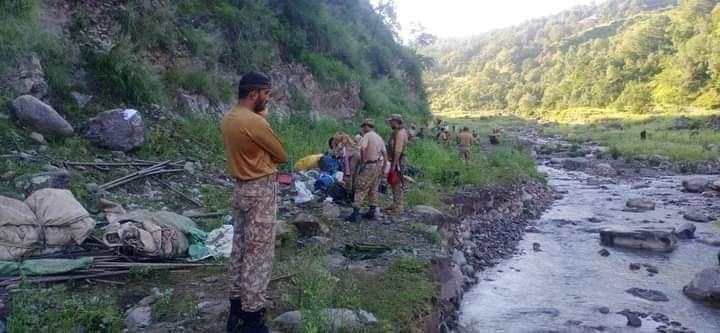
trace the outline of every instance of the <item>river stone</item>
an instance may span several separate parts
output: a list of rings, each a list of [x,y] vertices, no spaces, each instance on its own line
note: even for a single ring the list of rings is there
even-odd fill
[[[322,235],[329,233],[329,228],[324,224],[320,222],[315,216],[309,214],[303,213],[299,213],[295,218],[292,223],[297,229],[300,234],[304,237],[310,237]]]
[[[683,218],[690,221],[695,222],[702,223],[706,223],[710,222],[714,220],[713,218],[701,212],[693,211],[695,212],[689,212],[683,215]]]
[[[710,182],[706,179],[702,178],[690,178],[692,179],[683,180],[682,185],[685,192],[696,193],[700,193],[704,191],[708,186]]]
[[[691,282],[683,288],[683,292],[689,297],[697,301],[709,302],[720,305],[720,267],[716,267],[714,268],[708,268],[696,274]]]
[[[627,326],[634,327],[641,327],[642,325],[642,321],[638,315],[636,313],[626,309],[620,312],[618,312],[618,314],[623,315],[627,318]]]
[[[649,200],[638,198],[634,198],[629,200],[628,200],[626,204],[627,207],[638,211],[645,211],[654,210],[655,208],[655,203]]]
[[[648,229],[626,230],[606,228],[600,231],[601,245],[628,248],[647,250],[662,252],[672,252],[677,246],[677,237],[673,231],[669,231],[656,229]]]
[[[610,164],[606,163],[600,163],[596,165],[594,169],[596,173],[602,176],[609,177],[618,175],[617,174],[617,172]]]
[[[16,116],[20,123],[28,127],[34,131],[49,137],[62,137],[71,136],[74,131],[73,127],[50,106],[31,95],[23,95],[14,100],[13,105]]]
[[[669,298],[665,294],[661,292],[656,290],[637,288],[631,288],[625,291],[634,296],[645,299],[649,301],[658,302],[668,302]]]
[[[128,152],[141,146],[144,142],[145,127],[142,117],[138,111],[133,109],[115,109],[102,112],[88,122],[88,128],[84,135],[86,139],[98,146],[116,151]]]
[[[694,234],[696,230],[696,226],[694,224],[690,223],[686,223],[676,229],[675,233],[679,239],[690,239],[694,238]]]
[[[131,330],[138,330],[150,326],[152,322],[152,311],[151,306],[138,306],[130,309],[127,314],[125,321],[127,328]]]
[[[329,202],[323,202],[322,209],[322,215],[326,218],[335,219],[333,218],[338,218],[340,217],[342,213],[340,207],[339,208],[336,204]]]
[[[324,309],[320,311],[320,316],[332,327],[330,332],[350,331],[366,329],[378,323],[377,320],[373,314],[363,310],[354,310],[338,308],[339,309]],[[291,311],[282,314],[274,319],[274,322],[278,324],[283,328],[291,332],[302,332],[302,326],[303,314],[299,311]]]
[[[584,170],[588,167],[590,163],[588,159],[580,157],[575,157],[577,158],[568,158],[562,159],[562,165],[565,169],[573,171],[580,171]]]
[[[720,179],[719,179],[710,183],[709,188],[715,191],[720,191]]]
[[[30,138],[36,143],[40,145],[46,145],[47,143],[43,135],[39,133],[35,132],[33,132],[30,134]]]

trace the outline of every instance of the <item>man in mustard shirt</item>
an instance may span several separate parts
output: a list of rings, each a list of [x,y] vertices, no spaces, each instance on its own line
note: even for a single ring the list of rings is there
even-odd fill
[[[274,255],[275,226],[277,209],[277,194],[276,165],[287,162],[287,153],[266,119],[268,102],[271,98],[271,80],[264,74],[252,72],[243,76],[239,84],[238,93],[239,100],[233,109],[224,116],[221,125],[229,173],[237,180],[233,198],[233,205],[235,221],[233,243],[229,276],[230,308],[227,325],[227,332],[258,333],[270,332],[264,321],[265,307],[265,294],[271,277]]]

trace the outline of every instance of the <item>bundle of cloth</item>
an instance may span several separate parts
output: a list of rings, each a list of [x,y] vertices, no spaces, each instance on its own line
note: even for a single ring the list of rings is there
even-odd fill
[[[76,199],[70,191],[61,189],[41,189],[31,194],[24,202],[12,198],[0,196],[0,260],[19,260],[25,257],[55,253],[68,246],[82,244],[95,228],[96,222]]]

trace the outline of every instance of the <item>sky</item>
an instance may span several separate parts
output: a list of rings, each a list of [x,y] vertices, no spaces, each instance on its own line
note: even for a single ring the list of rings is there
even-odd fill
[[[398,18],[403,29],[402,34],[406,37],[413,22],[420,22],[428,32],[439,37],[465,37],[479,34],[488,31],[518,24],[533,18],[544,17],[578,5],[587,4],[601,1],[599,0],[395,0]],[[375,3],[381,0],[371,0]]]

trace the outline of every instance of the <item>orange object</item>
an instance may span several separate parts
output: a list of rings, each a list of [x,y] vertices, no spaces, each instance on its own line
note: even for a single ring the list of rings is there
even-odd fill
[[[401,181],[401,176],[399,171],[395,169],[390,172],[387,179],[388,184],[392,186],[395,185],[399,184]]]

